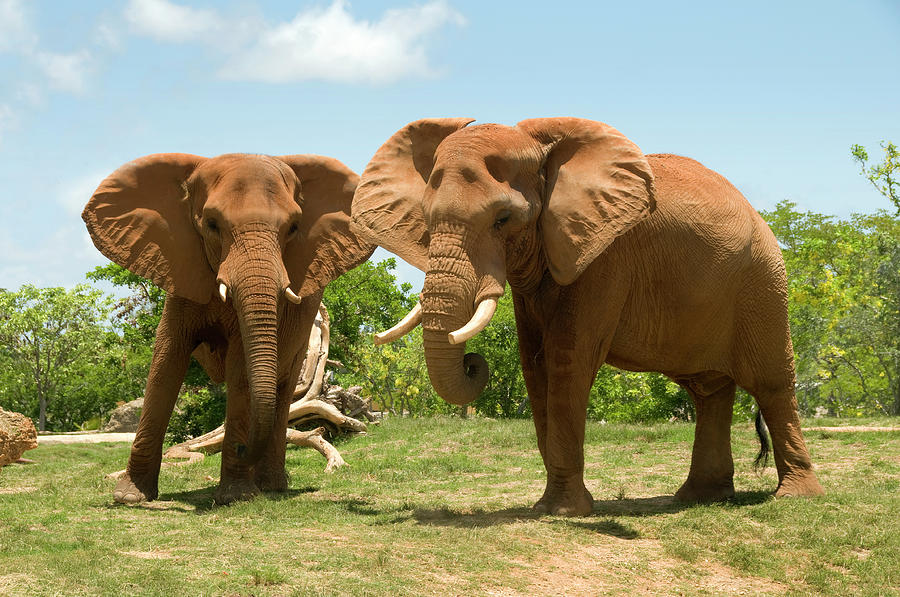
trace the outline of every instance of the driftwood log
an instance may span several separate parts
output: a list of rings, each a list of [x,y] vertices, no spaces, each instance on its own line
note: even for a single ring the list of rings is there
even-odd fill
[[[289,425],[285,440],[288,444],[314,448],[326,458],[325,472],[330,472],[347,464],[338,451],[326,438],[326,434],[333,436],[345,433],[366,433],[367,424],[355,417],[361,417],[371,422],[375,420],[368,401],[359,396],[360,388],[356,386],[346,389],[328,384],[326,365],[341,366],[338,362],[328,360],[330,337],[330,320],[326,307],[322,303],[310,334],[309,345],[301,374],[297,382],[289,414]],[[223,425],[203,435],[171,447],[162,455],[168,462],[163,462],[164,467],[201,461],[206,454],[213,454],[221,451],[224,439],[225,426]],[[291,428],[297,426],[314,429],[302,431]],[[125,471],[120,471],[109,476],[116,477]]]

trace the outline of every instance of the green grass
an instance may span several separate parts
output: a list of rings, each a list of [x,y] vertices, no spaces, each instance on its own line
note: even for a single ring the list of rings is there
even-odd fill
[[[346,440],[338,446],[350,467],[325,475],[323,458],[312,450],[288,449],[291,491],[228,507],[212,507],[212,497],[220,461],[216,455],[199,464],[163,469],[160,500],[137,508],[112,503],[113,482],[103,476],[124,466],[129,448],[123,444],[48,446],[26,453],[37,464],[8,466],[0,472],[0,595],[360,595],[711,594],[896,594],[900,583],[900,432],[808,432],[807,441],[827,496],[820,499],[773,499],[776,476],[771,467],[759,476],[752,469],[756,441],[749,422],[733,429],[737,496],[731,503],[689,507],[670,500],[687,472],[694,426],[683,424],[631,425],[587,424],[586,475],[596,501],[594,516],[578,519],[535,516],[529,508],[543,490],[544,474],[530,421],[435,419],[389,419],[365,436]],[[885,426],[896,421],[861,422]]]

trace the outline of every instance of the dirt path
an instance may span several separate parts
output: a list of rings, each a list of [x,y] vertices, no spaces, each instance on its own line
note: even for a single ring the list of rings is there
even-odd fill
[[[38,445],[41,446],[61,444],[84,443],[119,442],[132,442],[136,434],[132,432],[110,433],[88,433],[77,432],[51,435],[38,435]]]

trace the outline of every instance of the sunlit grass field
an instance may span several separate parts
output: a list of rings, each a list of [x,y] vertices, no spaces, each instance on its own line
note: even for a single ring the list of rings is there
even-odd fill
[[[288,449],[291,491],[228,507],[212,506],[220,459],[215,455],[198,464],[163,469],[159,500],[139,507],[116,506],[110,497],[114,483],[105,474],[125,467],[127,444],[45,446],[26,453],[36,464],[6,466],[0,473],[0,595],[426,595],[773,594],[874,595],[897,594],[900,582],[900,432],[809,431],[806,436],[826,497],[811,499],[773,499],[777,476],[771,466],[760,476],[751,467],[757,448],[750,422],[733,427],[737,497],[730,503],[701,506],[678,505],[670,497],[687,475],[694,426],[681,423],[642,425],[588,424],[586,445],[587,483],[596,500],[593,517],[570,519],[534,515],[529,508],[543,490],[544,474],[530,421],[442,418],[388,419],[364,435],[337,444],[350,467],[325,475],[323,458],[313,450]],[[897,421],[867,419],[851,423],[900,427]]]

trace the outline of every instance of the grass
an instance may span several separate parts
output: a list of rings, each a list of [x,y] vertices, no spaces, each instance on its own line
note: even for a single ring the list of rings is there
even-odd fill
[[[338,445],[350,467],[327,476],[322,457],[310,450],[288,449],[291,491],[228,507],[212,507],[219,462],[217,455],[195,465],[163,469],[160,500],[137,508],[114,505],[107,473],[124,467],[129,446],[121,444],[43,446],[26,454],[37,464],[8,466],[0,472],[0,595],[421,595],[766,594],[895,595],[900,583],[900,432],[808,432],[807,441],[827,496],[815,499],[773,499],[776,475],[770,467],[761,477],[751,470],[756,448],[750,423],[736,425],[733,431],[737,496],[731,503],[687,507],[670,499],[687,473],[693,427],[687,424],[629,425],[587,425],[586,476],[596,501],[594,516],[577,519],[534,516],[529,507],[543,491],[544,473],[529,421],[436,419],[389,419],[366,435]]]

